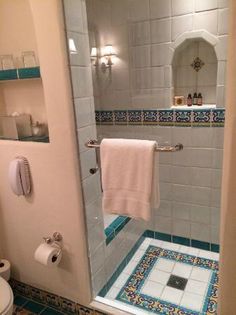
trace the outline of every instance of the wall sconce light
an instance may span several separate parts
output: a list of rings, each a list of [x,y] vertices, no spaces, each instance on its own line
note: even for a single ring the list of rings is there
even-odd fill
[[[98,54],[97,49],[96,47],[92,47],[91,50],[91,52],[90,57],[93,65],[96,66],[98,65]]]
[[[114,63],[113,57],[116,56],[112,45],[106,45],[104,49],[104,51],[102,61],[101,67],[103,72],[105,72],[107,68],[111,71],[111,68]]]

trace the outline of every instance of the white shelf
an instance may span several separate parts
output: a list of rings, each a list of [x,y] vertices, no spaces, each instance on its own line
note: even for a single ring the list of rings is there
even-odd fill
[[[195,105],[189,106],[185,105],[179,106],[171,106],[171,109],[175,109],[182,110],[180,109],[186,110],[201,109],[214,109],[216,108],[216,104],[205,104],[201,106]]]

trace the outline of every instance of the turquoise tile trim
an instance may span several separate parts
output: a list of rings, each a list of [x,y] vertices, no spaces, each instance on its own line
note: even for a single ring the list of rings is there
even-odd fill
[[[44,308],[45,310],[45,306],[41,304],[31,301],[27,302],[24,306],[24,309],[28,310],[36,314],[39,314]]]
[[[177,236],[173,236],[173,243],[182,244],[180,245],[190,246],[190,239],[182,237]]]
[[[220,246],[217,244],[211,244],[211,251],[214,252],[219,253],[220,249]]]
[[[92,309],[84,306],[60,296],[42,290],[31,286],[11,278],[10,283],[15,297],[14,300],[15,309],[14,314],[20,314],[31,315],[35,314],[54,315],[61,315],[80,314],[93,315],[97,313]],[[97,314],[106,315],[101,313]]]
[[[14,80],[18,79],[17,72],[17,70],[15,69],[10,69],[8,70],[0,70],[0,81],[9,80]]]
[[[119,216],[104,230],[106,238],[106,245],[108,245],[116,236],[124,227],[131,219],[131,218],[123,216]]]
[[[209,250],[210,252],[211,248],[210,243],[196,240],[191,240],[191,246],[197,248],[207,250]]]
[[[148,230],[146,230],[143,234],[144,237],[147,237],[160,240],[165,241],[171,242],[187,246],[195,247],[196,248],[208,250],[214,252],[219,252],[220,250],[220,246],[217,244],[212,244],[207,242],[196,240],[190,240],[192,239],[177,236],[159,232]]]
[[[163,233],[157,232],[155,232],[155,239],[157,239],[170,242],[172,241],[171,235]]]
[[[25,298],[19,295],[18,295],[14,297],[14,304],[18,306],[22,306],[28,302],[29,301]]]
[[[40,70],[40,68],[38,67],[33,67],[29,68],[22,68],[18,69],[18,78],[21,79],[39,78],[41,77]]]
[[[106,124],[111,125],[115,124],[142,125],[164,126],[187,127],[224,127],[225,115],[225,108],[207,109],[183,109],[151,109],[135,110],[131,109],[123,110],[97,110],[95,114],[96,114],[96,124]]]

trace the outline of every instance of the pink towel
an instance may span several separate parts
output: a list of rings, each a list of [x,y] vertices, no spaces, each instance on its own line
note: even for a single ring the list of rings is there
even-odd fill
[[[151,219],[151,206],[158,207],[159,201],[159,193],[157,197],[157,192],[159,192],[159,185],[157,188],[157,171],[155,171],[154,160],[156,141],[124,139],[104,139],[101,143],[100,147],[102,176],[103,198],[103,211],[106,213],[110,213],[127,216],[148,221]],[[152,204],[154,201],[155,205]]]

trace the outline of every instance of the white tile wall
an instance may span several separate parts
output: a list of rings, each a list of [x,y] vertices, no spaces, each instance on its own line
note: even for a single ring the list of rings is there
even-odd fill
[[[217,9],[218,3],[217,5],[217,0],[198,0],[196,1],[195,2],[195,9],[197,12],[200,11],[205,11],[210,10]]]
[[[172,0],[172,15],[174,16],[178,15],[182,15],[195,12],[194,11],[194,0]]]
[[[185,32],[190,31],[193,29],[193,15],[190,14],[190,15],[181,16],[172,18],[172,41],[174,41],[177,37]]]
[[[169,17],[171,14],[171,0],[157,0],[159,1],[154,0],[150,0],[150,15],[152,19],[156,18],[160,18]]]
[[[161,19],[159,20],[155,20],[151,21],[151,42],[154,43],[159,43],[170,42],[171,40],[171,19]]]

